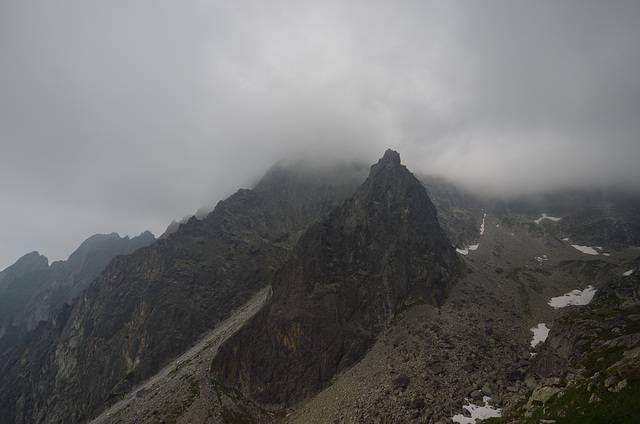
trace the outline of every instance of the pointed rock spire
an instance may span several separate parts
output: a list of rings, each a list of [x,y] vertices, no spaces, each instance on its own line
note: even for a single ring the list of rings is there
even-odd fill
[[[382,169],[392,169],[402,167],[399,153],[389,148],[385,153],[383,157],[376,164],[371,167],[370,177],[374,176]]]
[[[399,154],[389,149],[381,160],[372,167],[369,178],[349,197],[323,218],[310,227],[300,239],[291,257],[276,273],[272,282],[272,296],[262,309],[237,333],[220,348],[211,368],[212,378],[240,389],[257,400],[266,403],[293,404],[318,391],[337,373],[350,367],[362,357],[397,309],[404,303],[421,299],[436,305],[441,303],[457,271],[458,261],[455,251],[437,222],[436,211],[421,183],[401,164]]]

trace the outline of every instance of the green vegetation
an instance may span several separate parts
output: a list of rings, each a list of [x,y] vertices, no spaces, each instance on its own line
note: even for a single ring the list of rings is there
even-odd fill
[[[389,324],[389,326],[395,326],[399,321],[402,317],[403,314],[414,307],[427,304],[427,302],[423,299],[421,299],[417,301],[410,304],[408,304],[404,305],[399,308],[398,308]]]
[[[211,379],[213,389],[216,393],[218,402],[220,417],[222,421],[227,424],[253,424],[256,422],[250,408],[253,408],[254,412],[259,411],[264,414],[264,410],[247,398],[239,391],[235,389],[227,387]]]
[[[174,378],[178,373],[181,370],[186,366],[190,364],[192,362],[191,358],[186,360],[178,364],[174,369],[170,371],[168,375],[170,379]]]
[[[640,380],[634,380],[628,382],[626,387],[616,394],[600,386],[590,391],[588,383],[585,381],[567,388],[560,394],[554,396],[542,407],[536,410],[530,417],[526,418],[522,407],[516,414],[505,417],[489,419],[482,422],[489,424],[504,423],[510,422],[515,418],[520,419],[523,424],[536,424],[543,420],[554,420],[559,423],[578,424],[637,423],[640,416],[640,405],[638,401],[640,393]]]
[[[222,421],[226,424],[253,424],[256,422],[252,417],[247,411],[243,411],[233,410],[227,407],[223,406],[221,411],[221,415]]]

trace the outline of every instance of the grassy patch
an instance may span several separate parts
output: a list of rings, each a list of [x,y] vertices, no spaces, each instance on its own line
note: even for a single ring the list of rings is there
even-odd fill
[[[170,379],[171,379],[177,375],[177,373],[192,362],[192,359],[188,359],[178,364],[174,369],[170,371],[168,375]]]
[[[601,385],[590,392],[586,381],[567,388],[562,392],[554,396],[543,406],[537,409],[529,418],[525,418],[525,412],[521,406],[516,413],[504,417],[488,419],[482,422],[489,424],[508,423],[514,420],[526,424],[536,424],[543,420],[553,420],[558,423],[575,424],[603,424],[614,423],[629,424],[638,422],[640,414],[640,380],[631,380],[627,386],[618,393],[610,392]]]
[[[426,300],[421,299],[411,304],[404,305],[399,308],[398,308],[389,324],[390,326],[394,326],[398,323],[401,318],[401,314],[402,315],[409,310],[417,306],[427,304]]]
[[[244,411],[233,410],[233,409],[223,406],[221,412],[221,417],[222,421],[226,424],[254,424],[255,422],[254,418],[249,414]]]

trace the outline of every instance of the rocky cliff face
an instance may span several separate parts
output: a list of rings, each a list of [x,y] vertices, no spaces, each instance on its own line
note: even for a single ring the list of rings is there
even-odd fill
[[[35,328],[41,320],[46,320],[52,312],[64,303],[70,303],[73,298],[77,296],[104,270],[111,259],[118,255],[128,254],[155,241],[154,235],[147,231],[135,238],[121,237],[116,233],[108,234],[97,234],[87,239],[69,256],[68,260],[54,262],[49,267],[47,258],[34,252],[24,256],[4,272],[3,284],[4,288],[0,293],[0,353],[6,352],[24,335]]]
[[[371,168],[369,176],[354,194],[309,228],[299,241],[292,256],[274,275],[272,281],[272,294],[267,304],[235,335],[221,348],[212,363],[211,374],[215,380],[240,389],[263,403],[292,404],[321,389],[335,373],[347,369],[361,358],[393,315],[403,304],[420,300],[436,305],[441,304],[457,272],[458,260],[451,244],[438,224],[436,210],[419,181],[402,165],[397,152],[387,151],[382,159]]]
[[[2,422],[79,422],[116,400],[135,384],[151,376],[162,366],[192,345],[204,331],[212,327],[270,281],[273,271],[284,262],[302,229],[349,193],[361,182],[359,170],[342,167],[314,176],[300,169],[293,170],[277,167],[270,171],[254,190],[241,190],[221,203],[202,221],[193,218],[168,237],[130,255],[116,257],[107,268],[72,305],[62,309],[47,322],[42,323],[2,360],[0,378],[0,409]],[[339,173],[340,184],[333,184]]]

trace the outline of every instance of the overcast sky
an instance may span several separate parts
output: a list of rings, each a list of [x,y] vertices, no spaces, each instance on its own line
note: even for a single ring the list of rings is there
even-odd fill
[[[477,189],[510,192],[579,184],[640,184],[640,2],[636,1],[213,1],[35,1],[0,1],[0,270],[34,249],[54,260],[65,259],[90,234],[114,232],[134,236],[149,228],[158,237],[173,218],[179,219],[251,185],[278,159],[305,154],[361,159],[373,163],[390,147],[400,152],[403,161],[412,171],[443,175]]]

